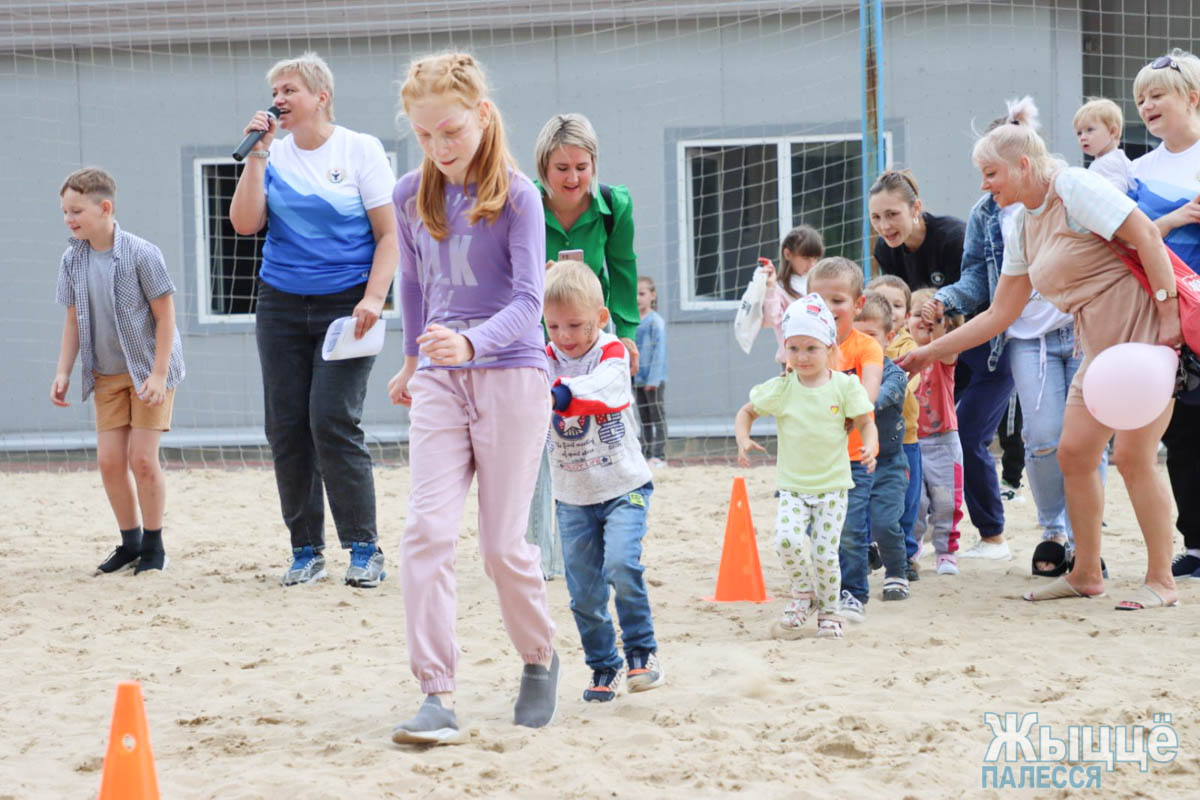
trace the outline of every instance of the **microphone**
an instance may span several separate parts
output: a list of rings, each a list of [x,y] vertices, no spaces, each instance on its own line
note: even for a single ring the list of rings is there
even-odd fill
[[[258,141],[265,135],[266,131],[258,130],[249,132],[232,154],[232,158],[237,162],[241,162]],[[279,116],[279,110],[273,105],[265,111],[273,119],[278,120]]]

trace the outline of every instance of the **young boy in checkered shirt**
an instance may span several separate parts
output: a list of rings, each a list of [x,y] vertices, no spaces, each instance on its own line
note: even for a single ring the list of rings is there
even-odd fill
[[[175,290],[158,247],[121,229],[114,217],[116,190],[114,179],[100,168],[88,167],[69,174],[60,190],[61,207],[72,239],[61,260],[56,293],[57,302],[67,307],[59,359],[49,398],[55,405],[66,406],[70,377],[77,355],[81,358],[82,400],[94,395],[98,467],[121,534],[121,542],[97,569],[97,574],[110,574],[134,565],[134,573],[165,569],[168,561],[161,541],[165,500],[165,480],[157,452],[162,433],[170,428],[175,388],[186,374],[172,297]]]

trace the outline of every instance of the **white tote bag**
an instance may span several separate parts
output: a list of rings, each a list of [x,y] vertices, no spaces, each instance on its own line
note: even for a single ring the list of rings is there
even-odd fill
[[[762,326],[764,300],[766,295],[767,275],[762,269],[756,271],[741,300],[734,322],[734,332],[735,338],[745,353],[749,354],[755,339]]]

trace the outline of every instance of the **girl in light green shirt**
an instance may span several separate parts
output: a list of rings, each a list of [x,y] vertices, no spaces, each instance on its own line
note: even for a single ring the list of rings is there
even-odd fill
[[[818,611],[818,637],[842,638],[843,630],[838,605],[841,577],[838,551],[847,505],[847,490],[853,486],[848,448],[848,423],[862,434],[862,463],[872,471],[879,438],[872,416],[873,405],[858,378],[831,369],[836,357],[836,323],[820,295],[813,293],[789,305],[781,323],[788,372],[752,388],[749,402],[740,409],[735,422],[740,466],[748,467],[750,450],[766,451],[749,437],[751,425],[758,416],[773,415],[777,419],[779,504],[775,535],[777,551],[791,582],[792,599],[772,631],[777,638],[798,639],[809,616]]]

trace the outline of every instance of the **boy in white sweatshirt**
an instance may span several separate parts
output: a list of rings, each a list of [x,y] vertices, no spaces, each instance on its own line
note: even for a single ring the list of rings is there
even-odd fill
[[[551,266],[546,279],[544,316],[551,343],[546,345],[553,397],[550,450],[557,523],[562,540],[567,584],[587,663],[594,675],[582,698],[589,702],[611,701],[626,686],[634,692],[661,686],[666,676],[658,657],[641,555],[652,485],[650,470],[640,448],[632,402],[629,354],[619,339],[603,330],[608,321],[600,282],[586,264],[563,260]],[[617,652],[615,631],[609,611],[610,584],[615,592],[615,603],[626,659]]]

